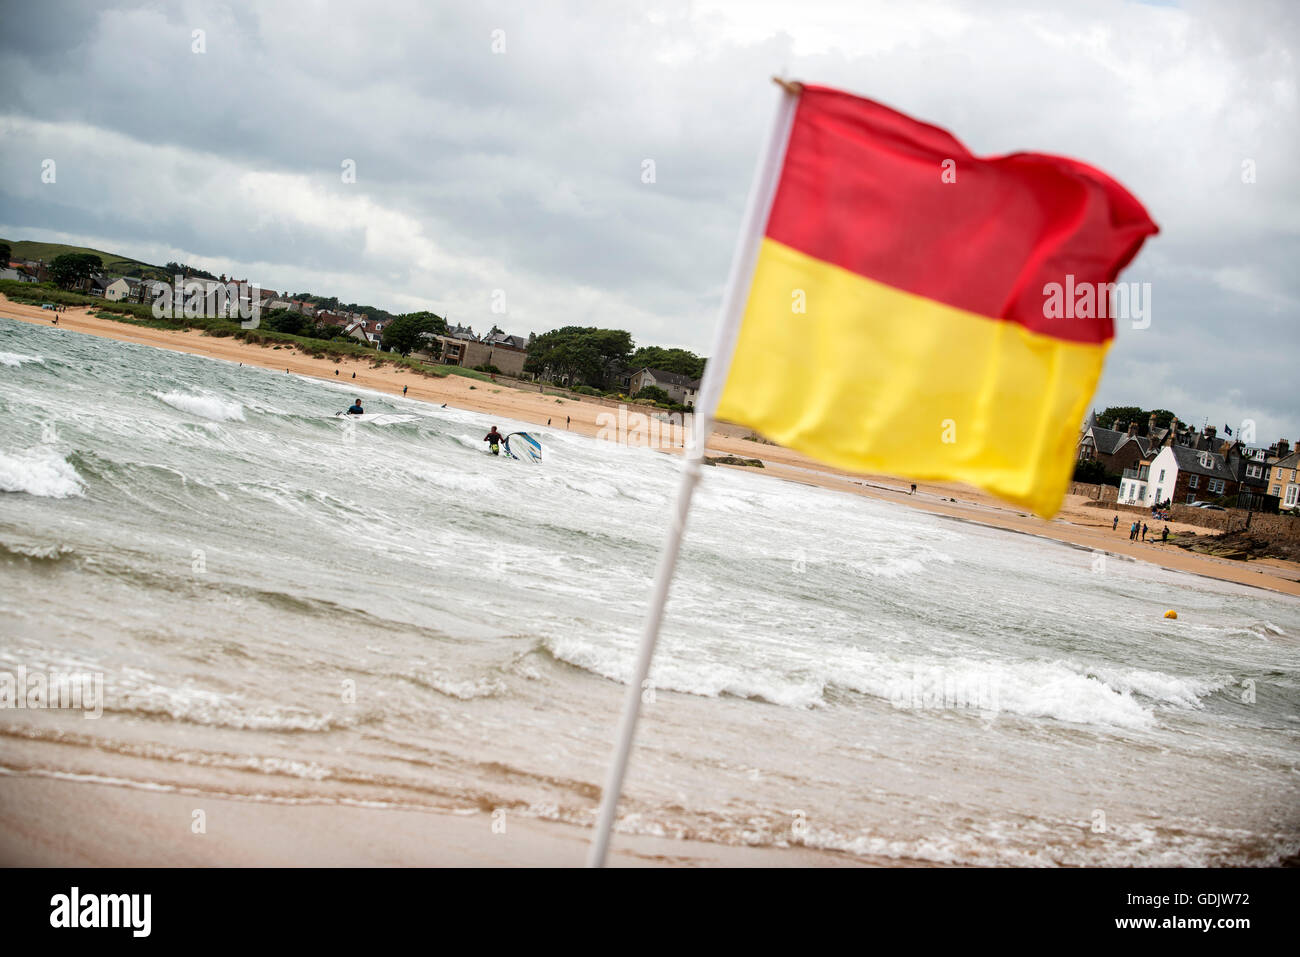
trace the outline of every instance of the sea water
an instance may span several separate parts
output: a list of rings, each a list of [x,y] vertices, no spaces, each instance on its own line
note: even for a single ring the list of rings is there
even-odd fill
[[[316,380],[0,319],[0,673],[99,675],[104,709],[93,721],[74,709],[0,709],[0,801],[12,775],[43,775],[236,796],[249,801],[339,803],[515,814],[592,824],[680,465],[674,456]],[[1275,864],[1300,852],[1300,602],[1284,596],[747,472],[708,468],[692,511],[621,808],[620,830],[736,844],[818,846],[852,855],[966,864],[1119,865]],[[544,450],[541,465],[487,455],[482,438],[490,426],[533,433]],[[332,418],[358,394],[369,411],[412,414],[410,422],[369,427]]]

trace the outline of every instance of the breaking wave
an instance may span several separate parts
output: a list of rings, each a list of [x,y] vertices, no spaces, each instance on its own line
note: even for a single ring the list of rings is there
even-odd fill
[[[239,403],[213,396],[197,395],[175,391],[164,392],[151,392],[155,397],[176,409],[214,421],[241,421],[245,418],[243,408]]]
[[[39,448],[18,453],[0,452],[0,491],[24,493],[38,497],[53,498],[65,498],[84,494],[84,482],[70,463],[53,449]]]

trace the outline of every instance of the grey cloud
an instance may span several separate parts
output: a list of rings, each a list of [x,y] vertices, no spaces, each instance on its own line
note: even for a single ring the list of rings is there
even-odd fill
[[[1294,58],[1300,25],[1293,3],[1151,6],[1114,1],[1094,5],[995,3],[846,8],[817,3],[732,5],[547,3],[255,4],[54,3],[7,5],[0,54],[6,113],[63,126],[40,143],[0,142],[0,224],[15,239],[41,230],[106,237],[121,250],[169,248],[188,258],[266,267],[269,286],[322,276],[319,290],[388,307],[418,301],[486,314],[489,283],[508,287],[524,332],[585,320],[630,328],[643,341],[706,349],[758,147],[775,100],[767,76],[778,71],[864,93],[952,131],[978,154],[1032,149],[1078,156],[1114,174],[1146,202],[1163,230],[1123,278],[1154,283],[1157,311],[1150,330],[1120,331],[1096,404],[1200,402],[1212,418],[1258,418],[1262,437],[1300,431],[1300,406],[1290,365],[1298,343],[1300,191],[1290,165],[1300,143]],[[405,256],[367,253],[377,234],[362,222],[327,228],[309,215],[265,215],[238,188],[243,174],[296,176],[322,205],[359,197],[415,223],[428,245]],[[29,180],[45,144],[60,149],[60,189],[36,192]],[[340,185],[339,163],[356,160],[358,184]],[[192,29],[206,30],[207,54],[190,53]],[[1242,160],[1257,163],[1257,183],[1241,183]],[[645,159],[655,161],[656,183],[639,180]],[[504,30],[506,53],[491,52],[493,30]],[[814,33],[834,42],[796,54]]]

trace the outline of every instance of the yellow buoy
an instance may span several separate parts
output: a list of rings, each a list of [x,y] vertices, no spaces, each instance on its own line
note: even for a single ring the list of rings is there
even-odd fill
[[[1177,619],[1178,617],[1176,611],[1171,609],[1172,610],[1167,610],[1164,614],[1164,618],[1169,619]]]

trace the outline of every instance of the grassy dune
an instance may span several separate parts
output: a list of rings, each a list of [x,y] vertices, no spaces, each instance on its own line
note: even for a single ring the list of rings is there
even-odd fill
[[[92,248],[32,241],[17,241],[0,239],[11,246],[13,259],[26,259],[41,260],[48,263],[58,256],[67,253],[88,253],[98,256],[104,264],[106,274],[113,277],[125,276],[139,278],[147,276],[161,278],[165,277],[165,270],[161,267],[145,263],[115,254]]]

